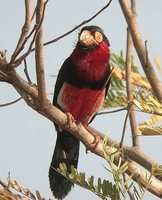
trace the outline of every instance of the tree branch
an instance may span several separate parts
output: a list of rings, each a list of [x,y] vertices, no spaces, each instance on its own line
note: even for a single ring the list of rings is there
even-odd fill
[[[130,7],[128,3],[128,0],[119,0],[119,3],[120,5],[126,20],[131,33],[132,39],[136,50],[142,66],[148,80],[154,92],[154,94],[161,103],[162,99],[162,88],[160,82],[157,77],[154,70],[152,65],[149,59],[147,59],[146,52],[143,40],[142,39],[139,28],[137,23],[136,18]]]
[[[24,72],[29,83],[32,84],[32,82],[29,75],[27,66],[27,62],[25,58],[24,61]]]
[[[109,0],[109,2],[107,4],[91,17],[90,18],[85,20],[73,28],[62,35],[54,39],[44,43],[44,46],[51,44],[58,41],[59,40],[65,37],[73,32],[82,26],[88,23],[94,19],[95,18],[107,8],[109,7],[112,1],[113,0]],[[32,50],[34,50],[33,48]]]
[[[25,0],[25,22],[23,27],[22,28],[21,36],[20,37],[16,48],[12,56],[11,57],[11,61],[9,62],[13,62],[16,58],[23,48],[23,44],[29,32],[31,25],[31,4],[30,0]]]
[[[0,107],[5,107],[16,103],[22,99],[22,97],[19,97],[19,98],[15,100],[8,103],[2,104],[0,104]]]
[[[37,1],[36,18],[36,24],[40,24],[40,28],[39,28],[35,42],[35,51],[36,69],[37,80],[38,92],[38,107],[43,107],[45,105],[46,95],[46,88],[45,79],[44,68],[43,45],[43,27],[42,22],[43,18],[44,6],[44,0],[39,0]]]
[[[10,61],[9,66],[11,68],[15,68],[20,65],[23,60],[32,52],[32,48],[35,41],[40,28],[42,24],[44,18],[46,5],[48,2],[48,0],[46,0],[44,3],[42,14],[42,17],[39,24],[36,23],[32,30],[31,31],[25,38],[24,42],[23,42],[20,50],[18,51],[22,52],[21,51],[24,47],[29,38],[31,37],[34,32],[34,35],[32,39],[28,49],[27,52],[26,52],[21,56],[19,58],[12,62],[13,61]],[[35,51],[35,48],[34,49]]]
[[[89,19],[85,20],[70,30],[58,37],[54,39],[44,43],[43,45],[46,46],[50,44],[54,43],[70,34],[82,26],[88,23],[94,19],[96,17],[107,8],[109,7],[112,1],[113,0],[109,0],[109,2],[102,8],[96,13],[91,17]],[[27,52],[23,54],[20,58],[15,61],[15,63],[16,67],[18,65],[22,62],[22,60],[26,58],[30,53],[35,51],[35,49],[34,47],[33,49],[31,44]],[[27,40],[29,36],[27,36],[26,38]],[[47,1],[46,2],[47,4]]]
[[[133,146],[140,147],[139,139],[138,134],[138,130],[137,126],[135,112],[133,104],[132,106],[133,96],[133,88],[131,80],[132,78],[131,68],[132,66],[132,57],[133,43],[132,38],[128,27],[127,32],[127,42],[126,59],[126,84],[127,90],[128,106],[130,110],[129,116],[132,133],[132,136]],[[135,0],[131,0],[131,4],[132,10],[135,14]]]

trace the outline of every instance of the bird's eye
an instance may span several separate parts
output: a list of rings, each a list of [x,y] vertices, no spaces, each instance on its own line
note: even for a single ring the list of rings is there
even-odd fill
[[[102,33],[101,33],[97,31],[95,33],[95,40],[99,43],[101,43],[103,41],[103,37]]]

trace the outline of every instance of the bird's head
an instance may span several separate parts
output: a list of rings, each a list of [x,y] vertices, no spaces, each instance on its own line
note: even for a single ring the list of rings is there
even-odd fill
[[[78,41],[76,47],[79,48],[79,49],[84,51],[85,50],[91,50],[96,48],[103,42],[107,43],[108,47],[109,46],[109,42],[107,38],[104,34],[102,29],[97,26],[86,26],[82,28],[78,36]]]

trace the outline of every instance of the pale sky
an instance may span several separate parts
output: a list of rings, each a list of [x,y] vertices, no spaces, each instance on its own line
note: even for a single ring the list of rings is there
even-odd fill
[[[29,188],[33,193],[37,190],[47,199],[52,196],[49,186],[48,177],[48,171],[54,148],[56,133],[52,123],[45,118],[41,116],[30,108],[22,101],[16,104],[8,107],[0,108],[0,162],[1,166],[0,171],[0,178],[4,181],[10,171],[11,178],[15,179],[21,184]],[[44,25],[45,29],[44,37],[45,41],[53,39],[74,27],[81,22],[90,17],[108,2],[105,0],[84,0],[80,1],[68,0],[49,0],[47,7]],[[137,0],[137,9],[139,26],[144,40],[148,40],[148,49],[151,59],[158,55],[162,60],[162,28],[161,24],[162,14],[162,4],[161,0]],[[24,1],[14,0],[13,4],[10,0],[1,1],[0,14],[0,25],[1,29],[0,46],[0,51],[7,50],[7,58],[9,58],[13,51],[19,37],[24,18]],[[91,25],[98,25],[103,29],[109,40],[111,45],[111,51],[118,54],[121,49],[125,51],[126,41],[126,24],[117,0],[113,0],[110,7],[88,24]],[[45,67],[47,87],[48,94],[53,92],[55,80],[51,75],[56,75],[63,62],[70,54],[75,45],[78,31],[75,32],[63,39],[45,48]],[[94,174],[96,178],[101,177],[106,179],[110,179],[110,174],[102,167],[108,165],[105,161],[92,154],[85,154],[85,147],[81,147],[79,162],[79,171],[84,171],[89,176]],[[123,125],[124,121],[125,113],[121,113],[101,117],[97,117],[91,125],[104,133],[108,133],[113,140],[120,140]],[[141,147],[143,151],[149,155],[159,163],[162,163],[162,159],[157,152],[162,152],[161,137],[144,137],[140,139],[141,141]],[[84,199],[89,200],[97,200],[99,198],[90,192],[75,186],[71,193],[67,196],[66,200],[80,200]],[[0,104],[14,100],[19,96],[11,86],[4,83],[0,83]],[[35,66],[33,54],[27,59],[30,77],[35,83],[35,73],[34,68]],[[149,116],[138,114],[138,122],[142,122]],[[127,130],[126,144],[130,144],[131,138],[129,134],[129,126]],[[144,199],[148,199],[156,200],[157,198],[147,194]],[[23,64],[16,69],[23,75]],[[135,60],[141,69],[136,53]],[[52,101],[52,95],[48,98]]]

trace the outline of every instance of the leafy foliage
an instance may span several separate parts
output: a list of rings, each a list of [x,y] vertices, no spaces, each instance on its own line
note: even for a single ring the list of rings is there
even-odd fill
[[[96,185],[94,182],[94,176],[87,178],[86,177],[85,173],[81,172],[78,172],[77,169],[72,166],[71,167],[71,173],[69,173],[67,172],[67,168],[65,163],[60,163],[59,168],[60,169],[57,169],[58,172],[73,182],[78,185],[93,192],[94,193],[102,199],[106,200],[108,197],[112,199],[112,200],[116,200],[119,199],[119,194],[117,189],[116,186],[107,180],[103,180],[102,182],[101,178],[98,178]]]
[[[162,114],[162,105],[154,96],[151,90],[151,87],[147,80],[147,78],[141,75],[139,71],[137,66],[134,63],[133,56],[132,59],[132,85],[133,85],[132,89],[134,97],[133,101],[131,102],[134,106],[137,111],[153,114],[154,117],[147,121],[150,121],[154,119],[154,123],[151,124],[146,122],[139,124],[138,128],[140,136],[141,135],[161,135],[162,131],[162,125],[156,124],[158,118],[154,116],[156,115],[161,116]],[[125,62],[122,51],[121,50],[120,55],[112,54],[111,57],[111,64],[115,69],[111,79],[110,89],[107,96],[105,101],[104,108],[124,107],[128,110],[128,104],[126,90],[126,86]],[[159,67],[159,61],[158,63],[158,69]]]
[[[162,177],[162,165],[153,165],[152,168],[152,174],[157,177],[160,178]]]
[[[3,189],[0,189],[0,200],[44,200],[46,199],[42,198],[39,192],[40,191],[36,191],[36,195],[33,194],[28,188],[24,187],[17,182],[17,181],[10,178],[8,178],[8,182],[7,185],[5,184],[1,181],[1,185],[3,186]],[[13,193],[12,190],[14,190],[18,193],[17,194]]]
[[[138,190],[132,179],[133,173],[131,176],[127,176],[127,178],[125,178],[125,173],[128,168],[128,162],[123,162],[121,158],[117,164],[115,164],[115,155],[120,152],[117,152],[114,147],[114,153],[110,154],[108,149],[106,149],[106,138],[103,142],[104,149],[103,152],[103,156],[108,163],[108,167],[104,167],[105,169],[111,173],[114,180],[114,184],[108,180],[101,180],[101,178],[98,178],[96,183],[95,184],[94,177],[95,176],[93,176],[86,178],[86,174],[82,172],[78,172],[77,169],[72,166],[71,167],[71,173],[68,173],[66,164],[64,163],[60,163],[59,168],[54,170],[61,174],[74,183],[82,187],[91,191],[95,194],[102,199],[106,200],[108,199],[115,200],[126,199],[126,196],[127,198],[129,192],[132,191],[133,198],[136,200],[142,199],[144,195],[148,185],[150,184],[150,179],[152,175],[152,173],[149,178],[146,177],[147,182],[146,188],[145,188],[139,184],[138,185]],[[113,145],[112,147],[109,148],[113,148]]]

